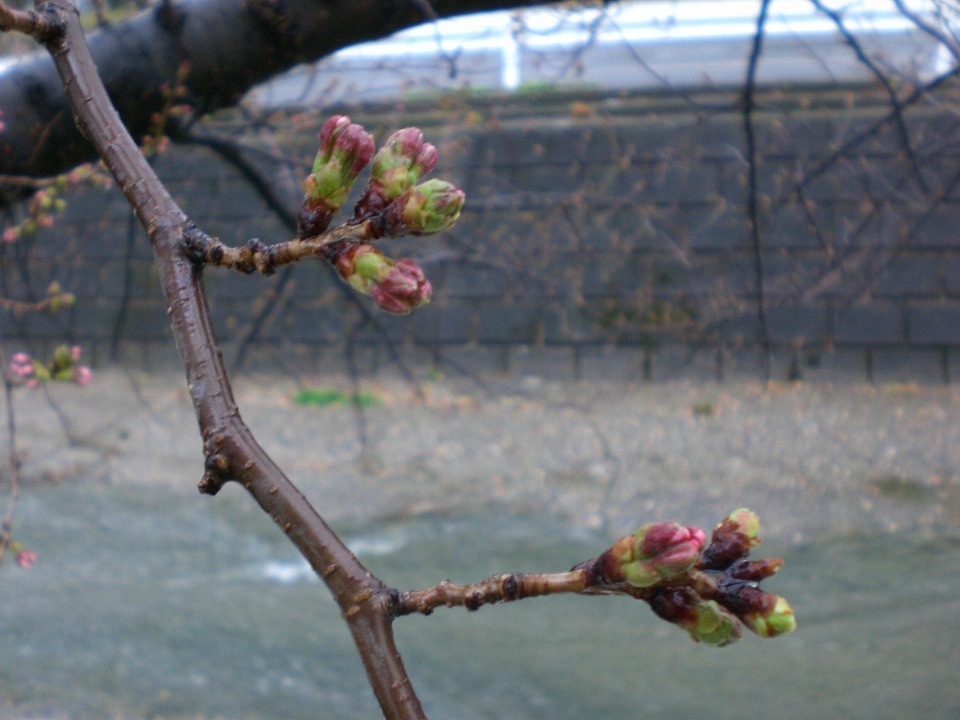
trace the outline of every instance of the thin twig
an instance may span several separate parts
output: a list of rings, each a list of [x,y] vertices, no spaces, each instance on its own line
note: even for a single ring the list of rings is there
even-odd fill
[[[9,495],[6,511],[0,525],[0,564],[11,538],[19,490],[19,472],[21,464],[21,460],[17,444],[17,431],[15,410],[13,400],[13,383],[9,373],[9,367],[4,353],[0,348],[0,373],[3,382],[7,421],[7,453],[9,472]]]
[[[484,605],[561,593],[584,593],[590,585],[588,572],[585,568],[567,572],[548,574],[532,574],[514,573],[494,575],[482,581],[466,585],[456,585],[447,580],[434,587],[425,590],[402,592],[397,595],[394,605],[394,613],[399,616],[417,613],[428,615],[436,608],[462,606],[469,610],[475,610]]]
[[[766,316],[764,270],[758,191],[758,172],[759,156],[757,151],[753,120],[753,114],[755,107],[755,81],[763,44],[764,31],[770,0],[763,0],[758,16],[751,52],[748,63],[742,99],[743,124],[748,165],[748,178],[747,217],[750,228],[754,265],[756,308],[759,339],[764,359],[764,381],[769,381],[771,373],[771,349]]]
[[[814,7],[829,18],[834,24],[846,43],[853,51],[861,63],[868,68],[883,88],[887,96],[891,110],[892,120],[895,125],[904,151],[919,185],[924,192],[929,191],[922,173],[919,161],[913,148],[903,115],[903,106],[888,77],[867,54],[861,44],[849,29],[845,25],[841,14],[824,5],[821,0],[812,0]]]

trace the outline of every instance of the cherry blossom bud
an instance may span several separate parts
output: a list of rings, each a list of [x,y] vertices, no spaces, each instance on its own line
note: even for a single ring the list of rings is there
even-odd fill
[[[762,609],[744,613],[740,617],[750,630],[763,638],[773,638],[793,631],[796,627],[796,620],[794,612],[788,601],[780,596],[764,593],[769,598]]]
[[[25,548],[24,548],[17,551],[15,557],[16,564],[25,569],[31,569],[37,558],[36,552]]]
[[[437,233],[452,227],[458,219],[465,200],[465,193],[453,185],[442,180],[432,179],[410,189],[395,201],[400,211],[401,222],[406,233],[417,235]]]
[[[758,582],[771,576],[777,572],[783,564],[783,560],[776,558],[769,558],[765,559],[752,561],[742,561],[735,564],[727,570],[727,574],[731,579]]]
[[[394,200],[416,184],[421,177],[432,170],[437,161],[438,155],[436,148],[432,144],[424,142],[423,135],[419,128],[409,127],[393,133],[375,155],[371,168],[371,177],[364,194],[355,209],[354,215],[355,219],[362,219],[381,212]]]
[[[11,356],[10,365],[10,371],[11,375],[17,378],[28,378],[33,376],[35,371],[35,367],[33,359],[25,353],[19,352]]]
[[[432,286],[425,276],[421,268],[414,262],[408,259],[401,259],[395,263],[389,271],[381,277],[378,284],[374,284],[371,290],[371,294],[378,307],[386,311],[399,314],[409,313],[415,307],[429,302],[432,294]]]
[[[73,382],[79,385],[89,385],[92,381],[92,372],[90,368],[86,366],[77,366],[73,368],[72,377]]]
[[[358,243],[341,249],[333,262],[338,274],[357,291],[371,296],[379,308],[391,313],[404,314],[418,306],[429,302],[432,289],[421,268],[411,260],[406,259],[394,261],[369,244]]]
[[[650,606],[658,616],[683,628],[694,641],[720,647],[735,643],[742,635],[742,626],[737,618],[713,600],[704,600],[688,587],[673,587],[660,590],[650,599]]]
[[[343,205],[357,176],[372,159],[374,147],[373,137],[358,124],[351,123],[348,116],[336,115],[326,121],[320,132],[320,147],[314,161],[311,173],[305,180],[305,197],[300,210],[298,235],[305,237],[316,235],[326,230],[333,216]]]
[[[750,550],[762,543],[758,537],[760,526],[757,514],[745,508],[740,508],[730,513],[717,527],[714,531],[709,545],[704,551],[698,567],[709,569],[723,570],[749,554]]]
[[[600,556],[599,564],[602,575],[608,582],[615,583],[623,582],[636,587],[649,587],[680,573],[690,570],[698,558],[705,541],[705,535],[701,529],[693,527],[684,527],[673,522],[660,522],[644,525],[632,535],[620,539],[607,551]]]
[[[699,602],[694,608],[695,616],[695,621],[684,627],[695,642],[699,642],[718,647],[722,647],[735,643],[742,635],[741,625],[737,618],[725,610],[714,600]]]

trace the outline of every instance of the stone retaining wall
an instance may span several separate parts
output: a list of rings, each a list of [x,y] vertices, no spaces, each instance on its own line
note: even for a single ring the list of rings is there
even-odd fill
[[[207,270],[211,306],[229,359],[244,344],[246,356],[271,364],[333,357],[346,346],[373,363],[389,363],[393,352],[416,354],[417,361],[565,377],[663,378],[691,371],[720,375],[762,371],[758,353],[771,349],[775,377],[809,377],[838,366],[866,378],[952,380],[960,363],[960,155],[951,92],[902,113],[910,149],[881,95],[863,89],[767,93],[755,116],[760,254],[748,220],[748,176],[743,118],[734,95],[704,94],[691,97],[558,95],[514,99],[454,98],[418,107],[354,109],[350,114],[383,137],[390,128],[418,123],[442,152],[437,175],[461,183],[469,198],[457,228],[441,237],[391,242],[387,253],[418,258],[435,286],[435,302],[405,318],[369,313],[320,263],[306,263],[267,279]],[[119,193],[85,190],[72,197],[65,217],[35,240],[2,247],[4,296],[41,295],[52,277],[79,297],[75,308],[53,315],[3,316],[6,341],[45,345],[62,338],[88,345],[99,362],[118,352],[161,365],[170,355],[166,315],[144,234],[134,225]],[[273,242],[290,234],[240,174],[205,148],[173,148],[156,167],[199,226],[236,244],[252,236]],[[297,206],[299,172],[267,163],[268,182]],[[309,157],[312,138],[299,139],[302,156]],[[253,135],[243,141],[266,147]]]

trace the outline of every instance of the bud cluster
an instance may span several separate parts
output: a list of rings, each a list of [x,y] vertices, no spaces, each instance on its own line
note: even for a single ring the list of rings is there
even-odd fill
[[[786,599],[758,588],[760,581],[774,574],[783,564],[780,559],[747,560],[750,550],[759,545],[759,518],[748,509],[739,509],[732,512],[716,527],[708,545],[701,529],[668,522],[652,523],[619,540],[598,558],[593,568],[595,587],[608,591],[621,591],[646,600],[658,616],[683,628],[695,641],[720,646],[731,644],[741,637],[743,624],[760,637],[771,638],[793,631],[796,623],[793,610]]]
[[[374,155],[374,139],[359,125],[351,122],[349,117],[337,115],[325,121],[320,133],[320,147],[305,183],[305,197],[298,214],[298,238],[314,238],[327,230],[335,213],[344,205],[357,177],[367,164],[372,164],[370,177],[354,209],[352,218],[344,227],[354,234],[352,239],[334,241],[324,249],[324,254],[344,280],[360,292],[370,295],[382,310],[403,314],[429,301],[431,288],[420,267],[412,260],[392,260],[365,242],[386,237],[433,234],[451,228],[459,217],[465,198],[463,191],[449,183],[438,179],[419,181],[436,166],[438,154],[436,147],[426,141],[418,128],[405,128],[392,134]]]
[[[54,225],[56,216],[67,207],[67,203],[61,196],[64,190],[82,183],[89,183],[98,188],[109,188],[113,180],[100,166],[92,164],[84,164],[69,172],[43,182],[43,186],[34,192],[27,205],[26,215],[20,222],[3,230],[2,241],[9,243],[15,242]]]
[[[9,366],[9,373],[12,380],[32,388],[50,380],[72,382],[81,385],[89,385],[92,379],[92,373],[89,367],[79,364],[80,357],[82,352],[80,346],[69,346],[63,345],[55,349],[53,356],[49,362],[45,364],[38,362],[27,353],[19,352],[14,354],[11,358]]]

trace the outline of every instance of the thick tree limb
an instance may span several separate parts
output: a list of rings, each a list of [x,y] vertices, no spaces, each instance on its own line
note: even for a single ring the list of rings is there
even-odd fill
[[[180,66],[187,61],[191,67],[185,81],[190,100],[200,114],[235,104],[249,88],[299,63],[312,61],[352,44],[379,38],[428,20],[419,3],[403,0],[203,0],[162,3],[130,19],[92,33],[89,40],[92,58],[124,123],[136,139],[150,131],[151,117],[165,102],[161,86],[174,83]],[[48,55],[36,53],[0,73],[0,106],[6,131],[0,134],[0,174],[20,174],[38,177],[55,174],[96,157],[93,148],[79,135],[55,69]],[[431,4],[438,17],[535,4],[530,0],[434,0]],[[31,31],[31,22],[49,22],[33,13],[11,12],[9,19],[0,18],[0,26]]]
[[[214,334],[200,278],[200,270],[180,251],[184,231],[191,223],[164,188],[128,133],[108,98],[86,46],[76,11],[59,0],[50,4],[66,19],[64,33],[46,39],[78,125],[115,177],[150,237],[173,331],[186,372],[188,384],[203,439],[207,467],[200,489],[213,494],[228,480],[239,481],[289,537],[327,585],[343,611],[385,716],[392,720],[413,720],[425,717],[412,689],[392,637],[390,598],[383,583],[367,571],[260,446],[240,417]]]

